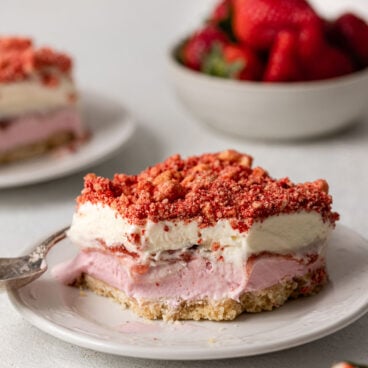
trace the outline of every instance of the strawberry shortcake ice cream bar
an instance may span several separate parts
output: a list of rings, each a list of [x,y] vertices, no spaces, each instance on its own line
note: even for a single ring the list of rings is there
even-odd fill
[[[31,39],[15,37],[0,37],[0,163],[4,163],[35,156],[43,153],[53,148],[82,140],[86,135],[77,107],[77,92],[72,79],[72,59],[65,54],[57,52],[49,48],[36,48]]]
[[[86,287],[102,295],[112,298],[144,318],[170,320],[187,319],[232,320],[243,312],[268,311],[281,306],[289,299],[317,293],[328,280],[325,257],[326,241],[339,215],[331,210],[332,201],[326,181],[322,180],[296,185],[287,178],[273,180],[263,168],[252,166],[252,157],[230,150],[218,153],[208,154],[183,159],[177,154],[137,175],[116,174],[112,180],[91,174],[86,176],[83,190],[77,201],[77,208],[68,234],[69,239],[81,249],[76,258],[57,267],[54,274],[65,284]]]

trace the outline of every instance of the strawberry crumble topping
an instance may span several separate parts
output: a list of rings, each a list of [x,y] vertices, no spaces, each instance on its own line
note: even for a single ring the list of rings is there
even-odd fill
[[[72,67],[72,60],[68,55],[58,52],[46,47],[40,48],[36,48],[30,38],[12,37],[0,37],[0,83],[10,83],[20,81],[27,80],[36,75],[40,78],[41,82],[47,86],[53,87],[58,85],[58,73],[69,75]]]
[[[266,171],[259,167],[252,168],[252,157],[231,150],[218,153],[190,157],[184,160],[178,155],[171,156],[165,161],[147,169],[137,175],[116,174],[112,180],[91,174],[86,175],[84,188],[77,200],[79,206],[85,202],[100,203],[113,208],[132,224],[143,225],[148,220],[155,222],[168,220],[197,221],[200,227],[212,226],[221,219],[229,219],[233,228],[243,232],[247,231],[255,220],[262,221],[268,217],[282,213],[286,214],[301,211],[315,211],[321,214],[324,220],[334,224],[340,215],[331,211],[332,198],[328,193],[328,184],[322,179],[309,183],[295,184],[287,178],[273,179]]]

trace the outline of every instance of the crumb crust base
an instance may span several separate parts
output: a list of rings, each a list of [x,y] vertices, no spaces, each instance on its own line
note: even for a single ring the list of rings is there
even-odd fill
[[[34,143],[17,147],[13,149],[0,153],[0,164],[5,164],[13,162],[18,161],[29,159],[46,154],[48,152],[60,147],[69,145],[73,143],[77,139],[73,133],[69,132],[61,132],[51,136],[47,139]]]
[[[179,300],[174,306],[162,299],[156,300],[138,300],[132,297],[127,296],[123,291],[111,286],[100,280],[86,274],[82,274],[80,278],[73,284],[75,286],[88,289],[99,295],[109,298],[129,309],[139,316],[151,320],[162,319],[166,321],[185,320],[205,320],[218,321],[233,320],[243,312],[254,313],[265,311],[270,311],[282,306],[290,299],[295,299],[300,297],[313,295],[319,292],[328,280],[325,268],[323,267],[300,277],[289,280],[285,280],[270,287],[257,291],[249,291],[241,295],[238,301],[230,298],[219,300],[211,300],[207,299],[195,300]]]

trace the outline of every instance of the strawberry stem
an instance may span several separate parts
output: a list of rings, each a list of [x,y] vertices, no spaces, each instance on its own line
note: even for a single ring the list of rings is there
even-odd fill
[[[245,67],[245,63],[241,60],[237,60],[233,62],[229,62],[225,60],[223,54],[221,44],[215,43],[212,47],[210,52],[204,60],[201,71],[206,74],[223,78],[236,78],[240,71]]]

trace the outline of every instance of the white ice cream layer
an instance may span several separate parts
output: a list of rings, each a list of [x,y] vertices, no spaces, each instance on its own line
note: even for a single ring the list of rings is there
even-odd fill
[[[320,214],[316,212],[301,212],[290,214],[282,214],[270,217],[262,222],[256,222],[248,232],[241,232],[232,228],[228,220],[221,220],[214,226],[203,228],[199,228],[196,222],[186,223],[182,221],[164,221],[156,223],[148,220],[145,226],[131,225],[114,210],[107,206],[86,202],[80,206],[74,215],[72,225],[68,233],[69,237],[73,242],[81,247],[100,247],[100,239],[109,247],[123,244],[127,250],[134,252],[138,250],[152,254],[168,250],[176,250],[189,247],[200,242],[202,248],[209,248],[213,243],[217,243],[221,246],[225,247],[224,252],[225,258],[243,259],[250,255],[264,251],[284,254],[297,252],[310,245],[324,243],[332,227],[329,222],[324,222]],[[139,237],[133,235],[139,233]]]
[[[22,115],[31,112],[42,112],[68,106],[71,104],[70,98],[77,93],[73,82],[68,78],[61,76],[59,77],[59,84],[56,86],[46,86],[38,80],[31,80],[5,84],[0,84],[0,119]]]

